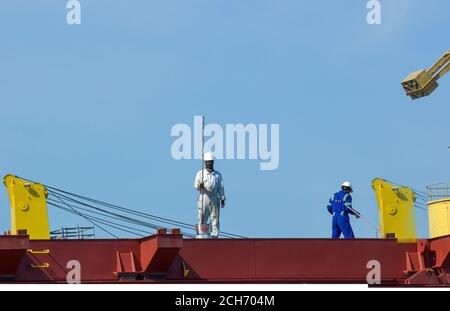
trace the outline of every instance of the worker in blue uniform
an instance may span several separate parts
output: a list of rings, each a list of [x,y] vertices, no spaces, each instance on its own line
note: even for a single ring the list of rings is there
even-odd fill
[[[349,239],[354,238],[354,234],[350,223],[349,214],[353,215],[357,218],[360,218],[360,213],[353,209],[352,204],[352,198],[350,194],[353,191],[351,183],[346,181],[347,182],[342,183],[341,190],[333,195],[329,200],[327,207],[328,212],[333,215],[332,222],[332,238],[340,238],[342,232],[344,238]]]

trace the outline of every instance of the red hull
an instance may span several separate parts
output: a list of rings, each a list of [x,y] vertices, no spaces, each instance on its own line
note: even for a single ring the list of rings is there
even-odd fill
[[[159,234],[144,239],[90,240],[42,240],[30,241],[25,237],[0,237],[0,278],[10,282],[26,282],[65,283],[67,275],[72,267],[66,265],[69,261],[76,260],[80,263],[81,283],[152,282],[180,282],[184,283],[205,282],[259,283],[267,282],[320,283],[367,283],[366,279],[370,269],[368,262],[375,259],[380,263],[381,273],[381,284],[386,286],[411,285],[431,285],[446,286],[450,285],[450,236],[428,240],[420,240],[416,243],[398,243],[394,240],[370,239],[339,240],[323,239],[228,239],[200,240],[182,239],[181,235]]]

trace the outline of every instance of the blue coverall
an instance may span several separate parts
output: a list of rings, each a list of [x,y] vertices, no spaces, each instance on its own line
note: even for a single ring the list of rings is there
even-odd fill
[[[328,212],[333,215],[332,224],[332,238],[340,238],[341,232],[346,239],[354,238],[354,234],[349,220],[349,214],[356,215],[353,211],[351,211],[348,207],[352,208],[352,199],[351,195],[347,192],[341,190],[333,195],[329,200],[327,207]]]

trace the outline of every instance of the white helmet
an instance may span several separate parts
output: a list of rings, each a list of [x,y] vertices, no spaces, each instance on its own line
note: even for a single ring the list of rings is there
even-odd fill
[[[214,157],[213,153],[210,152],[206,152],[204,155],[204,161],[214,161]]]
[[[353,188],[351,183],[347,181],[346,181],[344,182],[343,182],[341,186],[344,187],[350,188],[352,192],[353,190]]]

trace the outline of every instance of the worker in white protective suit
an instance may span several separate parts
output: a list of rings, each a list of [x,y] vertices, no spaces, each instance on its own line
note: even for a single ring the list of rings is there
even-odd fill
[[[225,199],[224,184],[222,176],[217,170],[214,170],[214,158],[212,153],[205,153],[204,160],[205,168],[197,173],[195,178],[194,187],[200,194],[198,201],[198,220],[199,228],[207,224],[209,217],[211,221],[211,238],[218,238],[219,234],[219,223],[220,209],[225,206]]]

